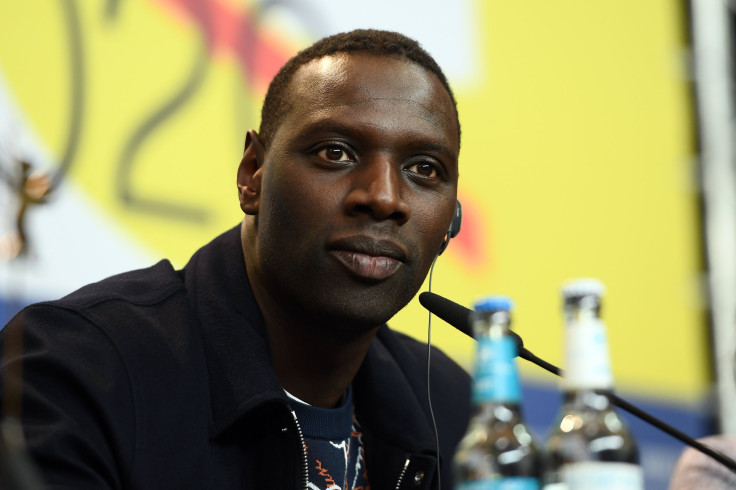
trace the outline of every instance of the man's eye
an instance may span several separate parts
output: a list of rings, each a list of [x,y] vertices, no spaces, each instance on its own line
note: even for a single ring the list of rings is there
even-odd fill
[[[350,161],[350,158],[347,152],[342,148],[338,146],[329,146],[324,148],[318,152],[319,156],[327,160],[334,161]]]
[[[437,177],[438,173],[436,165],[427,162],[423,162],[412,165],[406,169],[409,171],[418,174],[424,177],[433,178]]]

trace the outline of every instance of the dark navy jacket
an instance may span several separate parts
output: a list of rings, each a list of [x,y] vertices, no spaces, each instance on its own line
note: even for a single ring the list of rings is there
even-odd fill
[[[302,449],[288,401],[271,367],[263,320],[247,280],[238,228],[232,229],[198,251],[183,270],[175,271],[167,260],[150,268],[121,274],[83,288],[61,300],[33,305],[20,312],[3,331],[2,341],[23,329],[23,355],[3,359],[3,370],[22,365],[22,384],[16,375],[3,388],[4,394],[22,393],[23,424],[29,449],[50,489],[280,489],[303,488]],[[426,346],[383,326],[379,331],[354,381],[355,410],[365,436],[366,465],[373,490],[437,488],[435,439],[426,401]],[[436,349],[432,355],[431,387],[441,449],[442,489],[451,489],[450,459],[468,423],[470,386],[467,373]]]

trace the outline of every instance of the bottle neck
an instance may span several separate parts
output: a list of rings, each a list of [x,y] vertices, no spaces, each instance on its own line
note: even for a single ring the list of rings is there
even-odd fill
[[[488,329],[488,334],[477,338],[477,350],[475,376],[473,382],[473,403],[477,406],[490,404],[517,405],[521,402],[521,385],[517,368],[514,359],[517,354],[516,342],[508,333],[508,329],[492,327]]]
[[[562,381],[562,390],[567,391],[594,390],[610,390],[614,387],[605,326],[598,315],[598,304],[585,305],[580,302],[570,302],[565,305],[566,330],[565,367],[565,376]]]
[[[608,396],[611,392],[607,390],[601,390],[581,389],[577,390],[566,391],[563,395],[563,403],[568,406],[580,411],[591,409],[598,411],[603,411],[613,407]]]
[[[484,424],[493,421],[497,421],[502,423],[514,425],[521,422],[521,408],[518,402],[514,403],[489,401],[476,404],[474,418]]]

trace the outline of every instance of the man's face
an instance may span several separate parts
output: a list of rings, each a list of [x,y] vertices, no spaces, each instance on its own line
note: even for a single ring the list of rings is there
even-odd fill
[[[406,304],[419,289],[449,227],[456,201],[459,146],[455,112],[451,99],[435,75],[416,64],[391,57],[362,54],[340,54],[313,61],[299,69],[286,92],[290,105],[263,158],[257,209],[251,217],[254,249],[249,267],[252,282],[272,301],[306,320],[343,328],[369,328],[384,323]]]

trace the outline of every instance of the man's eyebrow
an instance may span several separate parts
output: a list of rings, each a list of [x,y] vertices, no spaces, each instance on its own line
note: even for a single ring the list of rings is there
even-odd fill
[[[332,133],[340,136],[360,138],[364,132],[368,132],[363,128],[369,128],[373,127],[381,129],[378,125],[372,124],[367,124],[353,125],[335,121],[329,118],[325,118],[306,123],[301,134],[302,137],[306,137],[315,136],[321,133]],[[444,155],[448,158],[457,159],[457,151],[453,151],[451,147],[433,138],[428,138],[424,136],[413,138],[411,143],[406,146],[416,151],[425,151]]]
[[[443,154],[449,158],[457,158],[457,152],[454,151],[446,145],[439,143],[429,142],[425,142],[420,145],[421,149],[431,151],[436,153]]]
[[[359,128],[354,128],[342,123],[335,122],[329,118],[321,118],[315,120],[312,122],[307,122],[304,127],[302,132],[302,136],[310,136],[315,134],[324,132],[337,133],[346,136],[351,136],[357,132],[359,132]]]

